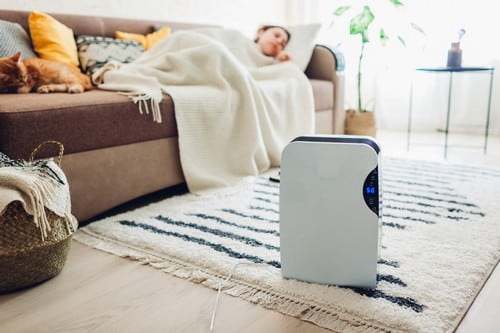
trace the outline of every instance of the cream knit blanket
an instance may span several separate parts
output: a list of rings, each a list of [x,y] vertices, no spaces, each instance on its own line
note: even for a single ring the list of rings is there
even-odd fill
[[[310,84],[304,73],[292,62],[278,63],[272,58],[263,55],[257,45],[238,31],[218,28],[177,31],[145,53],[133,63],[121,66],[111,63],[94,78],[101,83],[98,88],[126,92],[138,104],[141,112],[152,112],[155,121],[162,121],[159,106],[163,93],[171,94],[174,103],[179,139],[180,157],[185,179],[191,192],[234,184],[244,176],[255,176],[274,166],[280,166],[282,148],[296,136],[314,133],[314,103]]]
[[[33,216],[33,220],[36,226],[40,229],[42,240],[46,238],[51,228],[45,212],[45,208],[60,216],[65,218],[67,224],[71,231],[75,231],[78,226],[77,220],[71,213],[71,203],[68,183],[64,174],[60,168],[52,159],[48,160],[41,160],[30,163],[22,160],[11,160],[5,155],[0,152],[0,217],[4,213],[10,203],[14,201],[20,201],[28,214]]]

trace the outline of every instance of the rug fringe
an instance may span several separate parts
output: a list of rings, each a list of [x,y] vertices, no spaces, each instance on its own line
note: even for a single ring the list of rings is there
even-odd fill
[[[277,311],[283,314],[298,318],[324,328],[339,332],[364,332],[368,333],[383,332],[409,332],[405,329],[397,330],[387,327],[383,324],[364,321],[355,316],[337,309],[336,313],[326,307],[310,305],[292,297],[266,290],[244,281],[234,278],[227,282],[222,292],[228,295],[240,298],[268,309]],[[83,244],[118,256],[135,260],[161,270],[174,276],[217,290],[225,276],[216,273],[208,272],[197,267],[188,265],[170,257],[161,257],[103,237],[85,230],[79,229],[74,235],[74,239]]]
[[[222,291],[228,295],[240,298],[268,309],[276,311],[317,325],[321,327],[340,332],[365,332],[370,333],[379,332],[404,332],[404,330],[396,330],[359,320],[359,318],[344,312],[335,313],[323,307],[306,304],[299,300],[262,289],[248,284],[245,281],[231,280],[226,283],[226,287]],[[202,282],[203,285],[211,288],[217,290],[220,282],[225,277],[219,277],[211,276]]]

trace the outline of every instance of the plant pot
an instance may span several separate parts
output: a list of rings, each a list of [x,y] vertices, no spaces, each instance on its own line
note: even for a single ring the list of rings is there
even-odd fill
[[[358,111],[351,109],[346,110],[345,125],[345,134],[350,135],[358,135],[369,136],[375,138],[376,136],[376,121],[374,112],[369,111],[359,112]]]

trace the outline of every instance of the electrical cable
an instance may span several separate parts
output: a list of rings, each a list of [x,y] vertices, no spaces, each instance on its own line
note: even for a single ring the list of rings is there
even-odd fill
[[[234,265],[230,273],[224,280],[219,283],[217,294],[212,313],[210,325],[209,333],[213,333],[215,324],[216,313],[220,295],[223,287],[232,277],[238,266],[243,265],[261,265],[263,264],[255,263],[247,263],[241,262]]]

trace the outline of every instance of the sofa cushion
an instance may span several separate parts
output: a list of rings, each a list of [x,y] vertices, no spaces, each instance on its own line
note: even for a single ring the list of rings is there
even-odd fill
[[[164,26],[151,33],[145,34],[147,35],[142,34],[132,33],[120,31],[115,31],[115,36],[117,39],[132,40],[141,43],[145,50],[147,50],[153,46],[166,37],[170,35],[171,31],[170,26]]]
[[[290,33],[290,39],[284,50],[285,51],[290,54],[292,62],[296,63],[303,72],[309,63],[316,43],[316,38],[322,24],[305,24],[301,25],[290,26],[286,28]]]
[[[37,53],[41,58],[63,62],[78,67],[79,64],[76,45],[73,34],[73,30],[60,22],[51,16],[41,12],[33,11],[30,15],[28,20],[30,33],[34,48]]]
[[[111,60],[123,63],[128,63],[133,61],[139,57],[144,52],[144,48],[139,42],[131,40],[122,40],[109,37],[93,36],[78,36],[76,40],[80,65],[83,72],[89,75],[91,75],[97,70],[102,67]]]
[[[2,94],[0,101],[0,150],[12,158],[28,158],[33,148],[43,141],[51,139],[61,141],[65,148],[65,153],[79,152],[169,137],[177,137],[177,132],[172,99],[168,95],[164,96],[161,106],[163,122],[159,123],[154,122],[150,114],[140,114],[137,106],[127,97],[114,92],[99,90],[93,90],[80,94],[55,93],[51,94]],[[42,152],[37,156],[45,157]]]
[[[0,57],[5,57],[10,56],[14,54],[19,51],[21,52],[21,58],[23,59],[32,58],[37,56],[33,50],[29,36],[20,24],[8,21],[0,20]]]

